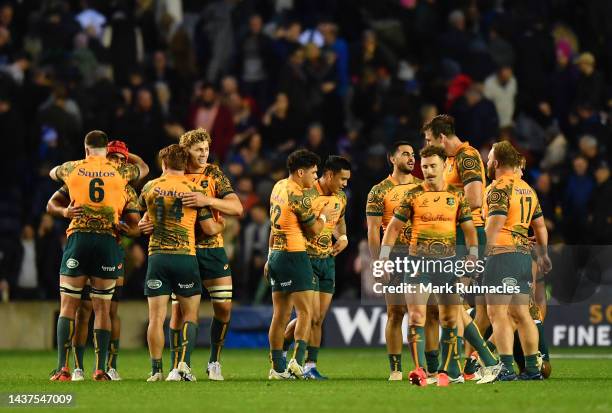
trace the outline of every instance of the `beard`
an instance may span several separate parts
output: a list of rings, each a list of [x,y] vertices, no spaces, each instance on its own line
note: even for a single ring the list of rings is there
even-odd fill
[[[493,181],[495,178],[495,169],[492,165],[491,167],[487,167],[487,174],[488,178],[492,179]]]
[[[404,165],[398,165],[398,170],[402,173],[406,174],[410,174],[413,170],[415,168]]]

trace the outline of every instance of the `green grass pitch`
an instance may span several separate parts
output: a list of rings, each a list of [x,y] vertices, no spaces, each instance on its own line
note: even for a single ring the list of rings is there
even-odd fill
[[[73,393],[77,405],[68,411],[104,411],[113,413],[127,411],[164,412],[295,412],[419,412],[511,412],[515,413],[542,412],[612,412],[612,352],[608,349],[587,349],[567,351],[552,351],[553,376],[544,382],[518,382],[483,385],[469,383],[442,388],[432,386],[418,388],[405,382],[387,382],[388,364],[384,349],[321,349],[319,369],[331,379],[325,382],[306,381],[268,382],[267,377],[269,366],[267,352],[263,350],[225,350],[223,356],[223,371],[226,382],[209,382],[203,371],[208,349],[197,349],[192,359],[195,373],[199,380],[195,383],[145,383],[150,366],[146,350],[121,350],[118,361],[118,369],[124,380],[120,382],[94,382],[89,379],[93,360],[92,349],[88,348],[85,361],[87,377],[86,382],[70,383],[52,383],[48,381],[48,374],[55,364],[55,353],[35,351],[0,351],[0,394],[6,399],[6,393]],[[404,359],[404,371],[412,364]],[[13,408],[0,409],[7,411],[25,411]],[[165,353],[166,373],[169,356]],[[566,358],[568,356],[587,357],[583,358]],[[557,353],[564,358],[554,358]]]

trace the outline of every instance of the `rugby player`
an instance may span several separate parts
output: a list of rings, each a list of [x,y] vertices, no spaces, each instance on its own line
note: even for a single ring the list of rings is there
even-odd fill
[[[542,376],[538,367],[538,332],[529,311],[529,295],[532,276],[530,252],[531,248],[528,233],[530,226],[535,233],[538,272],[545,274],[553,268],[547,252],[548,235],[536,192],[516,174],[516,168],[520,168],[521,156],[508,141],[495,143],[488,156],[487,171],[490,178],[495,179],[486,199],[487,214],[485,227],[487,239],[487,252],[488,256],[483,277],[483,285],[488,286],[512,288],[514,293],[486,294],[487,311],[493,327],[496,347],[503,365],[499,380],[510,381],[517,379],[513,366],[513,339],[514,333],[513,322],[516,323],[525,358],[525,371],[518,376],[521,380],[541,380]]]
[[[391,174],[381,182],[371,188],[367,198],[366,210],[368,234],[368,247],[373,261],[379,258],[381,241],[381,227],[384,232],[393,216],[394,210],[399,206],[404,192],[423,181],[411,174],[415,164],[415,155],[412,147],[407,141],[396,141],[388,152],[388,159],[393,168]],[[387,319],[385,329],[386,344],[390,368],[389,381],[402,380],[402,369],[401,358],[403,338],[402,329],[402,324],[406,308],[402,300],[386,294]],[[411,233],[410,222],[407,222],[400,233],[396,243],[395,251],[407,253]]]
[[[93,310],[90,295],[91,287],[88,283],[84,288],[81,295],[81,304],[78,309],[75,321],[75,330],[72,344],[75,368],[72,373],[72,381],[84,381],[83,360],[88,333],[89,320]],[[117,370],[117,364],[120,336],[120,319],[118,315],[118,305],[124,280],[124,261],[125,253],[119,243],[118,247],[122,259],[118,268],[118,279],[112,299],[110,312],[111,324],[111,338],[108,358],[106,362],[106,372],[111,380],[122,380]],[[137,194],[131,186],[127,184],[125,194],[126,202],[122,212],[122,220],[117,227],[118,242],[121,234],[131,237],[137,237],[140,233],[137,226],[140,216],[137,201]],[[72,219],[81,215],[84,208],[74,206],[74,202],[71,202],[67,186],[63,185],[50,199],[47,204],[47,212],[56,217]],[[148,166],[137,156],[129,153],[127,146],[123,141],[111,141],[107,146],[107,159],[119,165],[125,164],[130,159],[136,164],[144,165],[140,177],[141,178],[148,174]]]
[[[219,381],[224,380],[220,362],[222,349],[229,326],[232,302],[232,280],[228,257],[223,246],[223,238],[221,233],[213,235],[204,234],[196,225],[196,255],[202,284],[208,291],[211,298],[214,314],[210,328],[211,350],[206,372],[209,379]],[[243,212],[242,204],[234,191],[228,178],[217,165],[208,163],[211,135],[204,129],[199,128],[187,132],[181,136],[179,143],[190,155],[185,176],[197,186],[199,192],[188,192],[183,195],[183,204],[192,207],[209,207],[217,220],[222,214],[228,216],[240,216]],[[178,358],[181,347],[180,329],[183,322],[178,301],[172,299],[172,311],[169,327],[169,333],[173,363],[173,369],[165,380],[176,381],[181,379],[178,369]]]
[[[316,367],[321,340],[323,322],[330,306],[335,289],[335,257],[347,247],[348,243],[346,232],[345,212],[347,203],[346,195],[343,190],[347,185],[351,175],[351,163],[346,159],[339,156],[330,156],[325,162],[322,175],[316,182],[314,188],[308,191],[312,199],[312,209],[317,215],[325,204],[333,205],[334,209],[323,230],[317,236],[310,236],[306,233],[306,249],[312,265],[316,281],[314,296],[312,316],[312,323],[305,367],[305,376],[310,379],[327,379],[320,374]],[[290,322],[285,331],[283,350],[286,351],[288,346],[293,341],[296,319]]]
[[[145,285],[145,292],[149,306],[149,321],[147,336],[152,368],[151,374],[147,381],[151,382],[163,380],[162,355],[164,344],[163,324],[166,317],[167,306],[171,293],[175,294],[179,303],[183,320],[181,328],[182,347],[178,369],[183,381],[196,381],[195,376],[191,372],[190,357],[196,342],[197,332],[198,312],[201,294],[201,283],[195,251],[195,225],[197,220],[203,232],[208,235],[215,235],[224,229],[224,220],[215,220],[209,208],[197,209],[184,205],[182,195],[186,192],[199,191],[198,187],[184,175],[189,155],[179,144],[173,144],[161,150],[158,155],[162,165],[163,176],[149,182],[143,187],[139,200],[140,211],[146,211],[153,225],[153,229],[149,242],[149,257]]]
[[[110,379],[104,370],[111,336],[110,307],[121,259],[115,237],[115,232],[125,201],[125,188],[128,182],[137,179],[142,171],[140,167],[133,164],[117,165],[106,159],[108,139],[104,132],[95,130],[88,133],[85,138],[85,159],[67,162],[52,169],[49,174],[52,179],[66,184],[74,207],[82,207],[82,213],[72,217],[67,233],[68,239],[63,255],[60,271],[60,313],[57,324],[58,364],[50,379],[54,381],[71,381],[71,376],[68,366],[69,353],[74,332],[74,323],[76,311],[80,304],[82,290],[90,279],[92,304],[95,315],[94,330],[94,346],[96,355],[93,377],[95,381],[105,381]]]
[[[427,144],[444,147],[447,157],[444,173],[445,182],[463,191],[472,213],[473,223],[477,231],[479,250],[479,258],[484,256],[483,248],[486,243],[483,218],[481,212],[483,200],[483,189],[486,184],[485,169],[479,152],[467,142],[462,142],[455,133],[454,118],[448,115],[438,115],[422,127]],[[483,340],[480,332],[486,330],[490,324],[486,314],[484,298],[480,293],[475,295],[475,317],[473,321],[469,315],[463,311],[460,312],[458,345],[460,358],[464,355],[463,344],[464,336],[467,342],[468,354],[471,354],[474,347],[481,353]],[[466,363],[463,371],[466,379],[480,379],[475,375],[478,364],[475,357],[466,359]],[[465,255],[465,238],[460,226],[457,229],[457,252],[459,256]],[[470,346],[474,342],[478,344]]]
[[[270,200],[270,210],[271,230],[269,243],[270,253],[264,268],[264,275],[269,278],[272,290],[273,314],[269,332],[271,367],[269,374],[269,380],[278,380],[289,379],[293,377],[305,378],[303,365],[310,335],[314,293],[317,281],[306,250],[305,236],[314,237],[320,234],[336,209],[334,204],[326,200],[317,216],[314,212],[311,199],[306,192],[315,185],[317,177],[317,166],[321,159],[315,154],[306,150],[297,150],[289,155],[287,162],[289,177],[278,181],[273,188]],[[294,335],[296,343],[292,357],[288,364],[283,356],[283,333],[288,323],[293,306],[295,307],[297,318]]]
[[[441,345],[442,365],[438,372],[437,386],[447,386],[451,383],[460,383],[464,381],[461,371],[457,349],[457,321],[460,316],[459,297],[454,287],[456,278],[454,271],[445,270],[447,263],[454,263],[456,251],[456,225],[460,225],[464,233],[469,247],[466,261],[474,263],[478,254],[476,230],[473,225],[471,211],[462,191],[444,182],[443,172],[446,154],[443,148],[430,145],[421,150],[421,166],[426,181],[405,192],[402,200],[384,234],[379,259],[385,261],[389,259],[391,251],[406,222],[412,223],[409,253],[412,261],[419,261],[431,268],[430,263],[435,269],[421,269],[413,274],[405,273],[404,283],[416,284],[415,293],[408,293],[407,298],[411,313],[410,318],[418,323],[409,325],[411,349],[416,368],[408,375],[411,383],[421,386],[427,386],[427,375],[424,369],[425,361],[424,327],[426,307],[429,292],[422,287],[429,285],[443,287],[435,294],[438,302],[440,324],[442,328]],[[492,381],[501,367],[489,352],[483,357],[486,380]]]

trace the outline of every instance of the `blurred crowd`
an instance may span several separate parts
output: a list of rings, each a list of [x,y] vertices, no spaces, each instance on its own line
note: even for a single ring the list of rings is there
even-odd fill
[[[155,155],[160,148],[176,141],[183,132],[199,126],[208,129],[213,137],[211,160],[223,166],[244,206],[246,214],[239,220],[229,220],[224,240],[233,264],[235,299],[250,303],[255,297],[267,251],[269,225],[266,205],[274,182],[286,176],[286,155],[298,147],[309,148],[324,159],[330,154],[344,155],[353,162],[353,176],[349,184],[347,213],[349,248],[336,260],[338,296],[359,297],[359,275],[367,260],[364,206],[369,189],[389,173],[385,150],[395,140],[409,140],[418,151],[423,145],[420,126],[440,112],[455,116],[458,137],[481,149],[485,159],[491,143],[502,138],[512,141],[528,159],[526,179],[537,189],[553,244],[612,244],[612,184],[609,178],[612,96],[612,2],[605,0],[397,0],[72,0],[0,1],[0,134],[6,155],[0,166],[6,179],[0,199],[0,291],[10,284],[12,297],[53,299],[58,296],[57,277],[66,224],[45,214],[46,201],[58,187],[47,177],[50,168],[66,160],[83,158],[83,134],[95,128],[124,141],[151,166],[151,178],[161,173]],[[146,239],[126,240],[127,296],[140,299],[146,265]]]

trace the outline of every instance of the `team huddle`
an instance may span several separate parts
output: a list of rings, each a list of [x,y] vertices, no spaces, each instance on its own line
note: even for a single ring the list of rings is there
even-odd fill
[[[373,259],[385,262],[400,259],[474,263],[487,257],[483,271],[464,278],[447,271],[389,272],[382,276],[385,286],[414,285],[452,286],[458,284],[514,288],[515,294],[477,294],[467,297],[449,291],[386,295],[388,317],[385,334],[391,372],[388,380],[402,380],[403,318],[408,315],[408,343],[414,366],[407,379],[418,386],[436,383],[439,387],[474,379],[481,383],[517,380],[538,380],[551,374],[542,324],[546,311],[542,277],[552,269],[547,253],[547,232],[535,191],[522,180],[523,157],[506,141],[494,144],[485,167],[478,151],[456,137],[452,118],[442,114],[423,127],[426,145],[419,153],[424,180],[414,177],[415,152],[407,142],[395,142],[388,153],[393,172],[369,192],[366,209],[369,250]],[[64,184],[48,202],[47,210],[55,216],[70,219],[67,242],[60,269],[61,308],[57,324],[58,363],[50,378],[54,381],[84,381],[83,357],[91,313],[95,313],[93,339],[95,354],[94,381],[121,380],[117,368],[121,324],[117,312],[123,282],[124,260],[121,237],[149,236],[149,256],[144,291],[149,307],[147,338],[151,362],[149,381],[196,381],[190,359],[196,343],[199,307],[203,288],[209,292],[214,310],[210,331],[211,349],[206,372],[210,380],[223,380],[220,359],[231,316],[232,274],[223,245],[224,216],[240,216],[244,210],[228,179],[218,167],[208,162],[211,137],[204,129],[195,129],[182,135],[179,142],[158,152],[163,174],[145,184],[139,196],[132,187],[148,174],[150,168],[121,141],[109,142],[105,132],[91,131],[85,138],[85,159],[62,164],[50,172],[51,178]],[[290,154],[287,160],[288,177],[276,183],[270,197],[270,222],[269,255],[263,271],[272,291],[273,315],[269,330],[270,360],[269,380],[326,379],[317,369],[322,326],[335,290],[335,257],[348,246],[345,216],[347,197],[343,191],[351,176],[351,163],[341,156],[331,156],[323,162],[315,153],[301,149]],[[163,328],[169,300],[172,304],[169,332],[172,368],[164,378],[162,359],[165,337]],[[74,371],[69,367],[70,354],[74,354]],[[486,173],[493,182],[486,187]]]

